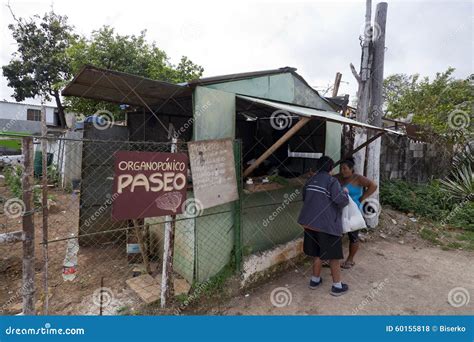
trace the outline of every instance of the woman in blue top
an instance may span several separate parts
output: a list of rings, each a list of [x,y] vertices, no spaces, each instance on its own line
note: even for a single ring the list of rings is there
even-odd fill
[[[348,190],[348,194],[359,207],[362,211],[362,202],[375,192],[378,186],[371,180],[361,175],[354,173],[354,167],[355,163],[353,158],[346,158],[341,164],[340,173],[336,177],[342,186]],[[346,260],[341,265],[342,268],[348,269],[355,266],[354,257],[359,248],[359,243],[358,239],[359,231],[348,232],[349,242],[349,254]]]

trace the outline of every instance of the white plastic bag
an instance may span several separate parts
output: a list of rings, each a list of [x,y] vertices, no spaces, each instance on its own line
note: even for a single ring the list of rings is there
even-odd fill
[[[365,221],[356,203],[349,196],[349,204],[343,208],[342,217],[343,233],[347,233],[361,229],[367,228]]]

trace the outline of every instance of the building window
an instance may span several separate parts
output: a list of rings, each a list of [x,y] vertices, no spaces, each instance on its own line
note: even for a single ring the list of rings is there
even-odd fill
[[[33,109],[27,109],[27,120],[32,121],[41,121],[41,110]]]

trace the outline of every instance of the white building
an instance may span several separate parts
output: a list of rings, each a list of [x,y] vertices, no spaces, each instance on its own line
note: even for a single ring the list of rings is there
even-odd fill
[[[17,133],[20,132],[26,132],[35,134],[39,134],[41,131],[41,105],[12,102],[4,101],[0,101],[0,130],[2,133],[13,132]],[[46,119],[46,124],[50,127],[59,127],[59,119],[56,108],[53,106],[45,105]]]

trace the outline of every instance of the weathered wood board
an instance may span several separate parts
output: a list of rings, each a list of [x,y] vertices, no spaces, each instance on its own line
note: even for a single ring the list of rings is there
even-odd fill
[[[194,195],[200,206],[204,209],[212,207],[237,200],[238,195],[232,139],[220,139],[218,140],[210,140],[191,142],[188,143],[188,149],[193,183]]]

